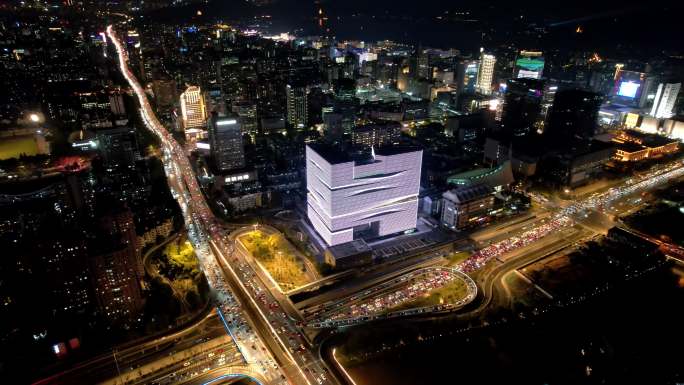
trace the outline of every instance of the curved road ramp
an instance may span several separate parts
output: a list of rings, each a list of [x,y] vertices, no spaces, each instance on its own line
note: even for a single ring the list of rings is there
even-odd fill
[[[457,310],[472,302],[477,295],[477,285],[467,274],[455,269],[443,267],[428,267],[414,271],[403,276],[383,283],[363,292],[330,304],[313,315],[313,319],[306,326],[320,329],[349,326],[377,320],[417,315],[450,312]]]

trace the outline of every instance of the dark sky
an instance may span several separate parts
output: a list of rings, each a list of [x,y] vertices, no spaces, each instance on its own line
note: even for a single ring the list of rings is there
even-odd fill
[[[471,49],[482,44],[481,33],[492,26],[496,27],[499,43],[507,38],[507,33],[533,23],[546,26],[551,33],[539,45],[561,45],[567,43],[577,44],[577,48],[605,50],[620,48],[627,52],[633,50],[650,54],[663,50],[684,50],[680,20],[684,15],[684,1],[673,1],[671,5],[664,1],[566,0],[498,0],[492,1],[470,0],[323,0],[322,4],[327,15],[331,18],[333,30],[337,37],[345,39],[377,40],[386,38],[432,46]],[[314,0],[276,0],[274,4],[263,8],[254,7],[241,0],[215,0],[208,5],[204,5],[207,16],[237,19],[256,14],[271,14],[276,28],[291,31],[301,27],[307,32],[313,32]],[[437,23],[435,17],[447,11],[460,11],[468,10],[480,23]],[[577,25],[582,25],[586,33],[578,39],[572,35]],[[524,44],[535,44],[529,41]]]

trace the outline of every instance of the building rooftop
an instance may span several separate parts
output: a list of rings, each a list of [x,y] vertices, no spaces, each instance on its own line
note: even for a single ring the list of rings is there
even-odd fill
[[[369,152],[355,152],[347,151],[340,145],[333,145],[326,143],[319,142],[317,143],[311,143],[307,145],[314,151],[326,160],[328,163],[333,164],[345,163],[353,161],[357,163],[367,163],[369,160],[372,161],[372,154]],[[419,151],[419,148],[410,146],[384,146],[384,147],[373,148],[374,154],[382,156],[388,156]]]
[[[465,202],[484,197],[493,193],[494,190],[486,184],[481,183],[475,185],[469,186],[465,186],[450,190],[444,193],[443,196],[446,199],[456,202]]]
[[[623,151],[630,153],[641,151],[646,149],[646,147],[642,145],[636,143],[630,142],[622,142],[624,143],[619,143],[617,144],[617,148]]]
[[[510,161],[507,161],[497,167],[489,168],[479,168],[452,175],[447,178],[447,183],[459,186],[469,186],[482,183],[492,187],[507,185],[514,182],[514,179]]]
[[[628,129],[623,131],[625,135],[634,139],[641,142],[644,146],[652,148],[656,147],[660,147],[677,141],[676,139],[672,139],[658,134],[644,132],[638,130]]]
[[[352,154],[344,150],[341,145],[334,145],[326,143],[319,142],[315,143],[310,143],[306,145],[310,148],[323,158],[330,164],[336,164],[350,162],[354,160]]]

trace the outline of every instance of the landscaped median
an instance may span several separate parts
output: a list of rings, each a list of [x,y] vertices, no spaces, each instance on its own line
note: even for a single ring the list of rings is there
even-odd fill
[[[293,248],[285,238],[280,234],[268,234],[259,230],[254,230],[239,236],[237,239],[266,271],[277,284],[282,292],[286,292],[307,284],[315,280],[315,275],[307,270],[305,263],[298,257]]]

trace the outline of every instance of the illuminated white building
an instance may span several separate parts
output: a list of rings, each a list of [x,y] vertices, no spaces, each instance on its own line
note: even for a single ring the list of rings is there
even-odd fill
[[[388,147],[376,149],[367,157],[360,159],[323,144],[309,144],[306,148],[307,189],[308,217],[316,231],[327,244],[331,246],[362,238],[374,238],[415,229],[417,221],[418,199],[422,158],[422,151],[414,148]]]
[[[200,87],[196,86],[190,86],[180,96],[183,130],[203,129],[205,127],[207,116],[206,106]]]
[[[496,63],[496,57],[490,54],[486,54],[482,48],[481,53],[478,70],[476,84],[476,90],[482,94],[487,95],[491,94],[495,63]]]
[[[681,87],[681,83],[660,83],[657,89],[650,115],[656,118],[670,118],[673,114],[672,112],[676,102]]]

